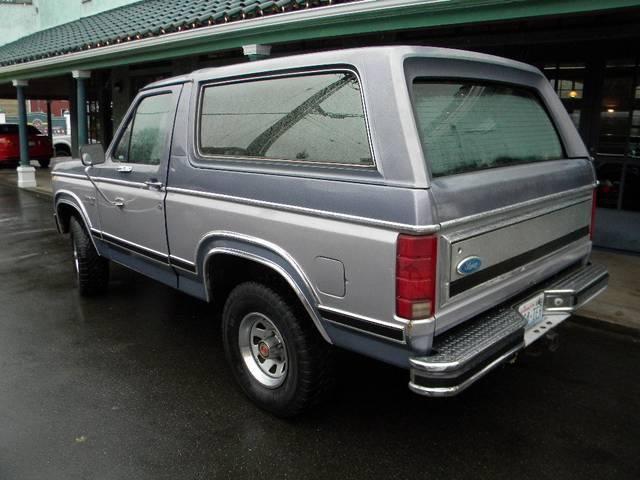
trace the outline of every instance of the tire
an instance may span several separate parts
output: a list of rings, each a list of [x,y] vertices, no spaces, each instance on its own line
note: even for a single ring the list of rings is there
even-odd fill
[[[41,168],[48,168],[50,164],[50,159],[40,159],[38,161]]]
[[[108,260],[98,254],[89,236],[81,224],[76,217],[71,217],[70,221],[71,243],[73,256],[76,281],[80,295],[85,296],[92,296],[104,293],[108,289],[109,273],[109,264]]]
[[[6,168],[12,169],[16,169],[19,165],[19,161],[18,161],[10,160],[12,161],[7,161],[0,163],[0,166]]]
[[[293,417],[314,406],[326,397],[333,385],[333,366],[331,346],[324,341],[308,316],[296,303],[288,301],[286,296],[262,284],[249,282],[236,286],[229,295],[225,304],[222,317],[222,333],[226,357],[236,380],[246,395],[261,408],[281,417]],[[270,359],[276,367],[271,366]]]
[[[56,147],[55,150],[55,157],[66,157],[71,156],[71,152],[65,147]]]

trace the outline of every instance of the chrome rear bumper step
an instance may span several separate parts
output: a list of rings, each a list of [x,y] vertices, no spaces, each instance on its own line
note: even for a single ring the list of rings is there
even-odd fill
[[[410,358],[410,379],[409,388],[416,393],[429,396],[452,396],[458,394],[500,364],[508,360],[530,343],[561,323],[575,310],[604,290],[607,286],[608,274],[604,267],[596,265],[587,265],[567,275],[548,286],[544,285],[533,295],[544,293],[544,318],[542,322],[528,329],[526,320],[517,311],[518,302],[509,302],[493,309],[436,338],[430,355]]]

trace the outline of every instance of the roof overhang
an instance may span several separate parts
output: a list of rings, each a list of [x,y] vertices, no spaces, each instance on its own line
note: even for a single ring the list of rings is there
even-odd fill
[[[339,4],[210,26],[148,38],[7,66],[0,68],[0,84],[16,79],[29,79],[46,77],[68,73],[72,70],[89,70],[217,52],[241,47],[247,44],[277,44],[303,40],[390,31],[485,22],[504,21],[549,16],[579,14],[640,6],[640,0],[531,0],[365,0],[360,2]]]

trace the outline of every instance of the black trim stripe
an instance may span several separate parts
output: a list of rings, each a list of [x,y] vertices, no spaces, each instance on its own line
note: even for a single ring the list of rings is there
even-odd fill
[[[132,252],[139,255],[167,265],[169,264],[168,259],[168,255],[166,255],[150,251],[124,241],[105,232],[101,232],[102,239],[111,245],[127,252]]]
[[[377,335],[399,341],[404,342],[404,330],[401,328],[395,328],[371,322],[358,318],[323,309],[319,307],[320,312],[323,318],[332,322],[349,327],[354,328]]]
[[[172,266],[176,267],[181,269],[192,273],[196,273],[196,265],[173,256],[170,256],[170,262]]]
[[[560,248],[589,235],[589,227],[585,226],[577,230],[531,250],[494,265],[478,272],[451,282],[449,288],[449,293],[451,297],[459,294],[491,279],[515,269],[539,258]]]

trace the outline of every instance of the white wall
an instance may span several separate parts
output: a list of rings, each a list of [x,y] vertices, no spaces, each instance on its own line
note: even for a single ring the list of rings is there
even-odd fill
[[[27,4],[6,4],[2,3],[0,6],[0,45],[9,43],[21,37],[35,32],[40,26],[36,3],[31,5]]]
[[[49,28],[87,16],[134,2],[139,0],[32,0],[32,4],[14,4],[0,3],[0,46],[40,30]]]

